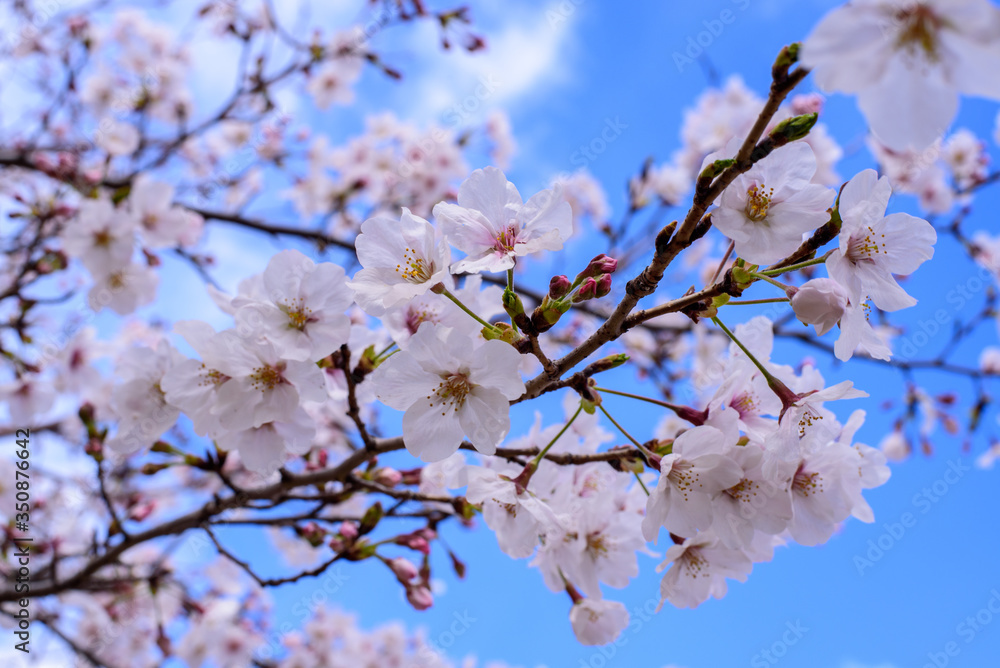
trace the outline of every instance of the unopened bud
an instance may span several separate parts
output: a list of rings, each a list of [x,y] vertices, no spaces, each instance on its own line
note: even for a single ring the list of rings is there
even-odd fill
[[[597,281],[596,296],[599,298],[603,297],[609,294],[611,290],[612,278],[611,274],[603,274]]]
[[[572,298],[572,303],[580,303],[597,297],[597,282],[593,277],[589,277],[584,279],[579,288]]]
[[[346,521],[341,523],[338,529],[339,534],[346,540],[353,540],[357,538],[359,533],[355,523]]]
[[[374,481],[386,487],[394,487],[402,481],[402,474],[398,471],[394,469],[386,467],[377,470],[373,477]]]
[[[555,276],[550,279],[548,297],[553,300],[559,299],[567,294],[573,286],[567,276],[563,275],[558,276]]]
[[[811,113],[790,118],[785,120],[780,123],[771,131],[770,135],[781,143],[786,143],[806,137],[819,118],[817,113]]]
[[[618,261],[615,259],[605,254],[600,254],[592,259],[588,265],[577,277],[577,281],[589,277],[596,278],[604,274],[612,273],[617,269]]]
[[[387,564],[396,576],[402,583],[407,584],[419,577],[418,568],[411,562],[404,558],[400,557],[388,560]]]
[[[417,610],[425,610],[429,608],[433,605],[433,596],[429,588],[422,586],[408,588],[406,594],[408,602]]]

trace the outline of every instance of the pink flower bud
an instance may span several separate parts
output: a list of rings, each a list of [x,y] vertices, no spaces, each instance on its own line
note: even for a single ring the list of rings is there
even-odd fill
[[[593,277],[589,277],[584,279],[577,292],[573,295],[572,300],[573,303],[580,303],[587,300],[595,298],[597,295],[597,282]]]
[[[147,518],[152,513],[156,506],[156,503],[152,501],[146,501],[141,504],[131,508],[128,514],[129,518],[136,521],[141,521]]]
[[[598,298],[603,297],[610,293],[612,281],[612,278],[610,274],[604,274],[599,278],[597,282],[596,295]]]
[[[416,468],[414,469],[406,470],[401,472],[402,478],[402,483],[406,485],[420,485],[422,474],[422,468]]]
[[[814,325],[817,334],[821,336],[827,333],[841,320],[848,305],[848,294],[845,288],[836,281],[828,278],[816,278],[807,282],[799,288],[791,298],[791,305],[796,315],[802,323]]]
[[[812,113],[820,113],[823,107],[824,99],[822,95],[815,93],[811,93],[794,96],[790,103],[792,111],[795,115],[800,115]]]
[[[348,540],[353,540],[355,539],[360,535],[356,526],[353,522],[346,521],[341,523],[338,530],[341,536]]]
[[[614,272],[617,268],[618,260],[604,254],[600,254],[592,259],[588,265],[577,277],[577,279],[589,277],[595,278],[603,274],[609,274]]]
[[[550,282],[548,295],[550,299],[558,299],[566,295],[573,286],[567,276],[563,275],[551,277]]]
[[[406,593],[408,602],[417,610],[425,610],[433,605],[433,596],[429,588],[422,586],[408,588]]]
[[[402,557],[388,560],[387,564],[399,580],[404,583],[409,583],[419,577],[419,572],[416,566],[411,562]]]
[[[413,534],[398,536],[395,541],[399,545],[404,546],[424,554],[429,554],[430,550],[430,545],[426,538]]]
[[[394,469],[386,467],[377,470],[373,477],[374,481],[384,486],[392,488],[399,484],[402,480],[402,474],[398,471]]]

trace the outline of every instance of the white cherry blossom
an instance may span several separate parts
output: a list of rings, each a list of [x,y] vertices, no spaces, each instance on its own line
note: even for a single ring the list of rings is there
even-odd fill
[[[357,272],[351,282],[359,306],[371,315],[381,316],[387,310],[428,292],[437,283],[451,283],[448,268],[450,257],[449,247],[438,236],[432,225],[423,218],[414,215],[404,206],[399,220],[381,216],[368,219],[361,225],[361,233],[356,239],[357,258],[363,268]]]
[[[935,229],[926,221],[904,213],[884,215],[892,189],[886,177],[879,178],[874,170],[868,169],[861,172],[845,185],[840,196],[839,210],[842,223],[838,245],[825,262],[830,275],[847,289],[853,303],[861,304],[866,296],[882,310],[893,311],[914,305],[917,301],[905,292],[896,281],[893,274],[909,275],[933,255],[933,246],[937,239]]]
[[[723,192],[719,205],[712,215],[713,225],[734,242],[737,255],[755,264],[770,264],[790,255],[802,242],[803,234],[811,232],[827,222],[835,194],[831,189],[811,182],[816,170],[816,159],[810,146],[803,142],[796,142],[776,150],[735,179]],[[736,153],[739,144],[734,140],[726,148],[726,155],[716,154],[716,158],[732,158]]]
[[[817,83],[824,90],[855,94],[872,130],[883,143],[895,149],[924,148],[945,132],[957,113],[959,93],[1000,100],[1000,79],[995,75],[1000,67],[1000,9],[987,0],[919,0],[903,3],[892,0],[858,0],[833,9],[801,44],[801,60],[805,66],[811,68]]]
[[[590,598],[585,598],[571,606],[570,620],[574,633],[581,644],[591,646],[605,645],[614,641],[629,624],[629,615],[625,605],[617,601],[601,600]]]
[[[686,431],[674,440],[672,453],[663,457],[660,462],[660,476],[655,490],[651,490],[642,524],[642,531],[647,540],[655,540],[662,526],[679,535],[692,535],[698,530],[707,528],[712,524],[711,495],[737,485],[743,477],[742,468],[731,456],[736,441],[730,441],[722,431],[710,426],[698,426]]]
[[[345,312],[352,302],[352,296],[346,282],[344,270],[338,265],[330,263],[316,263],[299,251],[285,250],[273,256],[262,275],[263,289],[266,299],[245,304],[236,313],[237,330],[247,335],[258,332],[278,347],[282,356],[290,360],[317,361],[330,354],[348,339],[350,322]]]
[[[660,589],[661,599],[660,608],[665,600],[679,608],[695,608],[712,596],[720,600],[727,593],[726,577],[744,582],[752,569],[752,562],[742,550],[727,548],[712,531],[704,531],[668,548],[662,563],[658,566],[657,571],[661,571],[671,564],[669,569],[662,579]]]
[[[504,271],[514,266],[516,257],[525,256],[542,250],[559,250],[572,233],[573,225],[571,208],[563,198],[558,184],[552,190],[543,190],[524,203],[514,185],[507,180],[503,172],[493,166],[473,172],[460,186],[457,205],[443,202],[434,207],[434,215],[441,224],[450,243],[466,254],[466,258],[452,264],[452,271],[459,272]]]
[[[477,348],[468,337],[447,328],[425,323],[409,341],[407,350],[394,354],[377,368],[372,376],[376,395],[386,405],[405,412],[402,423],[404,444],[411,453],[427,462],[441,460],[457,450],[466,435],[479,452],[491,455],[509,431],[509,402],[524,393],[524,384],[518,371],[522,356],[508,344],[497,340],[485,342]]]

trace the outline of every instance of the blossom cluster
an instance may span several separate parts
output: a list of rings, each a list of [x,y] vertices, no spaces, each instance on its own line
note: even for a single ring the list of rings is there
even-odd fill
[[[266,589],[357,560],[383,565],[417,611],[435,604],[430,551],[443,545],[459,578],[466,567],[438,536],[446,519],[471,527],[480,516],[506,556],[529,560],[551,592],[568,595],[570,627],[584,645],[613,643],[631,623],[625,606],[604,594],[628,586],[648,557],[660,561],[660,603],[688,609],[723,595],[786,544],[825,544],[849,518],[875,521],[864,492],[889,480],[888,463],[914,450],[901,419],[876,449],[856,440],[866,411],[840,412],[838,403],[869,396],[850,381],[828,383],[811,357],[789,364],[775,337],[803,338],[846,362],[856,355],[889,362],[895,350],[889,316],[918,303],[906,279],[935,255],[936,226],[912,214],[888,213],[893,193],[913,194],[928,216],[971,205],[974,190],[993,182],[985,142],[967,129],[947,133],[960,93],[996,98],[1000,13],[985,0],[896,3],[868,0],[834,10],[804,43],[783,49],[767,102],[735,76],[704,94],[684,116],[679,148],[665,164],[651,161],[628,182],[626,223],[613,225],[608,195],[587,171],[560,175],[539,192],[524,196],[501,169],[514,150],[509,120],[495,111],[481,128],[418,126],[387,113],[368,117],[362,133],[334,147],[327,137],[293,129],[274,89],[293,74],[319,110],[353,102],[364,66],[397,78],[359,26],[299,42],[287,36],[270,9],[211,2],[201,14],[217,35],[249,45],[261,34],[284,43],[291,65],[242,74],[232,101],[214,118],[199,124],[188,82],[191,57],[176,35],[130,9],[105,26],[78,16],[66,26],[75,50],[96,58],[78,77],[82,116],[98,127],[81,149],[70,145],[74,125],[57,115],[51,133],[62,147],[17,150],[1,157],[20,172],[0,187],[24,224],[1,271],[10,333],[0,343],[13,371],[0,385],[10,415],[63,439],[98,475],[40,475],[45,501],[31,505],[38,555],[56,599],[80,646],[100,657],[151,666],[172,655],[190,665],[240,666],[277,656],[275,666],[451,664],[424,638],[395,625],[364,633],[351,616],[320,607],[300,631],[277,636],[268,629]],[[83,321],[106,309],[124,317],[155,302],[165,253],[175,253],[207,276],[210,261],[197,253],[205,226],[219,222],[317,242],[324,257],[343,252],[343,262],[319,261],[301,250],[280,250],[231,294],[209,286],[222,329],[197,318],[153,325],[130,322],[111,340],[76,322],[40,341],[33,280],[81,266],[90,277]],[[880,168],[840,177],[842,150],[818,118],[825,101],[818,93],[793,95],[789,67],[801,58],[823,90],[856,93],[872,132],[865,142]],[[259,524],[298,576],[268,579],[255,573],[256,562],[226,551],[222,524]],[[607,248],[581,267],[563,259],[543,291],[524,285],[546,256],[578,243],[584,217],[604,234]],[[957,430],[948,410],[955,398],[911,385],[904,400],[926,450],[935,426]],[[185,534],[184,548],[221,555],[191,590],[167,553],[134,537]],[[448,40],[481,48],[465,30],[466,9],[431,13],[420,3],[398,3],[397,21],[431,17]],[[994,280],[1000,275],[1000,240],[982,231],[965,238],[957,220],[949,230]],[[246,211],[281,176],[277,194],[303,224],[273,226]],[[526,434],[523,407],[543,395],[564,400],[560,419],[537,412]],[[12,545],[14,490],[0,482],[2,546]],[[991,346],[968,375],[1000,375],[1000,349]],[[472,140],[484,139],[494,166],[470,171]],[[14,57],[29,58],[53,50],[44,36],[20,45]],[[689,214],[666,226],[655,216],[690,200]],[[640,401],[646,410],[616,421],[617,404]],[[776,308],[727,326],[746,305]],[[269,511],[311,504],[310,511],[282,516]],[[399,437],[388,434],[389,411],[398,412]],[[1000,457],[996,445],[979,458],[984,468]],[[425,523],[417,529],[389,530],[399,520]],[[647,228],[627,222],[655,208]],[[971,432],[989,400],[984,397],[972,412]],[[13,479],[11,462],[0,460],[1,479]],[[649,267],[619,280],[640,259]]]

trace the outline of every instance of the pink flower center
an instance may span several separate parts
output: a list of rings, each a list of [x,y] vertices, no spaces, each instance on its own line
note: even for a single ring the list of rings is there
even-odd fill
[[[508,254],[513,252],[519,230],[519,226],[512,220],[505,229],[497,235],[494,246],[496,250]]]
[[[275,366],[265,365],[254,369],[252,374],[249,376],[253,389],[263,392],[271,390],[276,386],[286,381],[283,377],[283,372],[285,365],[282,361]]]
[[[766,189],[764,184],[756,185],[756,184],[747,189],[747,199],[745,207],[745,214],[751,220],[757,222],[763,220],[767,215],[773,196],[774,188]]]
[[[434,407],[436,398],[438,402],[438,407],[442,409],[441,415],[445,416],[449,408],[456,410],[462,407],[468,394],[472,391],[473,387],[465,373],[456,372],[442,376],[442,380],[432,395],[426,397],[430,402],[429,406]]]
[[[944,20],[938,16],[925,4],[919,3],[914,7],[901,10],[894,15],[894,19],[901,28],[897,38],[897,48],[903,49],[912,54],[921,49],[928,60],[935,61],[938,57],[938,33],[945,24]]]
[[[872,227],[868,226],[866,233],[852,235],[848,243],[847,258],[856,265],[860,261],[865,261],[874,262],[874,256],[886,253],[885,235],[875,233]]]
[[[427,282],[433,274],[434,267],[433,263],[428,264],[422,257],[418,256],[417,251],[411,248],[405,248],[402,262],[396,265],[396,272],[400,274],[402,279],[407,282],[417,284]]]
[[[796,493],[807,497],[813,494],[823,492],[823,480],[818,472],[806,472],[801,464],[793,479],[792,486],[792,490]]]

